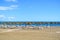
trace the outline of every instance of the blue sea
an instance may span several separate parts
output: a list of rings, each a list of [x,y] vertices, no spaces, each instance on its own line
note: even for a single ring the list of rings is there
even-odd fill
[[[12,25],[19,26],[28,26],[26,25],[31,26],[60,26],[60,24],[29,24],[31,25],[25,24],[6,24],[12,26]],[[0,23],[0,25],[2,24],[4,23]]]

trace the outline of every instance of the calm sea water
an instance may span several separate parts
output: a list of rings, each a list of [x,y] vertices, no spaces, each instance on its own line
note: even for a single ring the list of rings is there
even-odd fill
[[[60,26],[60,24],[30,24],[32,25],[28,25],[29,26]],[[15,26],[28,26],[26,25],[28,24],[15,24]],[[11,26],[14,24],[7,24]],[[0,23],[0,25],[1,25],[1,24]]]
[[[27,25],[29,26],[60,26],[60,24],[31,24],[31,25]],[[17,26],[25,26],[28,24],[22,24],[18,25],[20,24],[14,24]]]

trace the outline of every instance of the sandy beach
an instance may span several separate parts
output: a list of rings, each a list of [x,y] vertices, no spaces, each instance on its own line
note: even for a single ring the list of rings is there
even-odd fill
[[[60,27],[52,27],[50,28],[45,28],[42,30],[27,30],[15,29],[0,29],[0,40],[60,40]]]

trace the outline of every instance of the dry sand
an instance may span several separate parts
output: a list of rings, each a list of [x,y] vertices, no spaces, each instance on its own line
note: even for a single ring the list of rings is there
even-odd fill
[[[52,27],[50,28],[45,28],[42,30],[26,30],[14,29],[0,29],[0,40],[60,40],[60,27]]]

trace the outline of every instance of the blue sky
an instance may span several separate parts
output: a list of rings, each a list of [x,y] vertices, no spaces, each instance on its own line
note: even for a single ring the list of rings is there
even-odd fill
[[[60,0],[0,0],[0,21],[60,21]]]

